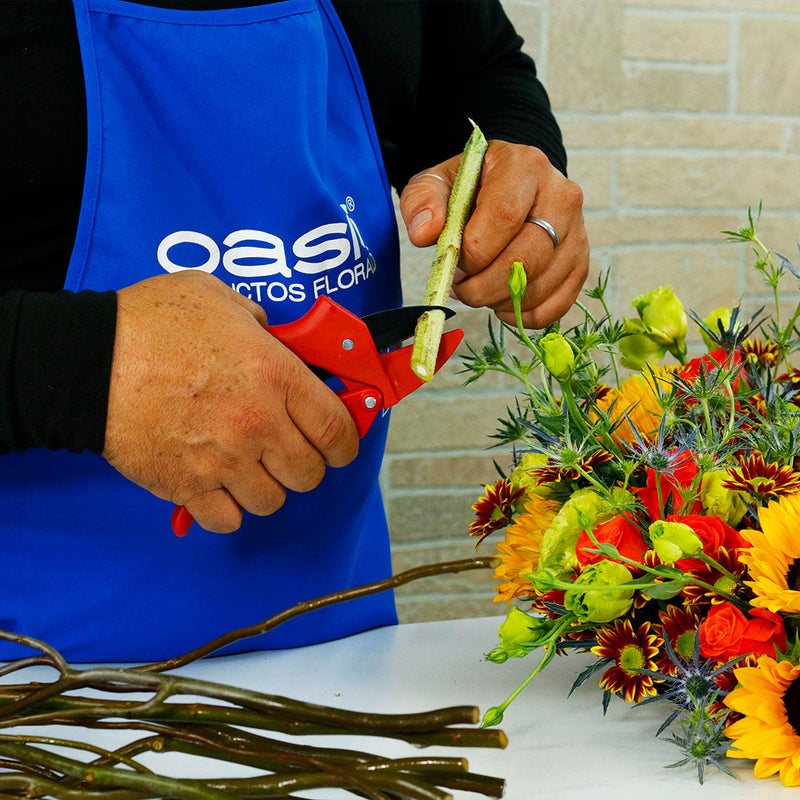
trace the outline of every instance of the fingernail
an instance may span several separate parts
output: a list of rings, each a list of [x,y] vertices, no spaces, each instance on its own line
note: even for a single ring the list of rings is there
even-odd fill
[[[429,209],[423,209],[412,218],[408,231],[411,236],[422,226],[428,223],[433,217],[433,212]]]

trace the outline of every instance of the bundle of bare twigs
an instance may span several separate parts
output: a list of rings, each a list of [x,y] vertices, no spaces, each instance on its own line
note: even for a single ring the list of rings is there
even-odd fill
[[[48,666],[57,672],[54,681],[0,684],[0,769],[0,798],[55,798],[68,800],[141,800],[145,798],[185,798],[189,800],[229,800],[233,798],[299,798],[298,792],[334,787],[352,795],[379,800],[447,800],[451,788],[497,797],[503,795],[502,779],[469,773],[466,759],[424,756],[385,758],[353,750],[313,746],[269,737],[263,731],[294,735],[331,734],[388,737],[419,746],[504,747],[507,739],[501,730],[474,728],[480,717],[477,707],[461,706],[405,715],[369,714],[321,706],[180,675],[173,672],[238,640],[261,634],[294,617],[319,608],[399,586],[424,577],[491,567],[492,558],[476,558],[419,567],[384,580],[302,603],[254,626],[233,631],[191,652],[168,661],[123,668],[99,666],[76,670],[49,644],[21,635],[0,631],[0,638],[30,646],[39,654],[0,666],[0,678],[23,673],[26,668]],[[142,755],[176,751],[255,768],[255,777],[207,779],[176,778],[157,773],[137,759]],[[56,726],[78,729],[122,730],[134,735],[134,740],[112,751],[79,739],[26,734],[37,726]],[[26,736],[13,730],[25,726]]]

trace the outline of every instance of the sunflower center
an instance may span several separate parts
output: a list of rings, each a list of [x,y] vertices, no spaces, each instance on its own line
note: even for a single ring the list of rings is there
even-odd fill
[[[783,702],[786,712],[788,720],[795,733],[800,737],[800,678],[796,678],[787,688],[783,696]]]
[[[786,573],[786,580],[788,588],[795,591],[800,591],[800,559],[795,559],[789,567]]]
[[[642,649],[636,645],[629,644],[622,649],[619,659],[619,665],[627,674],[635,674],[635,670],[642,670],[645,666],[645,658]]]

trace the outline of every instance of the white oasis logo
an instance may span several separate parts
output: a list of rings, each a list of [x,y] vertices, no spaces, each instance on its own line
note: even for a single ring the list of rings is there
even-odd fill
[[[231,275],[244,280],[230,282],[233,289],[259,302],[304,302],[310,293],[313,299],[355,286],[371,277],[376,271],[375,260],[350,214],[356,205],[349,196],[341,207],[346,220],[317,226],[301,235],[289,247],[280,236],[262,230],[242,229],[231,232],[219,244],[211,237],[198,231],[182,230],[167,235],[160,243],[157,250],[158,263],[168,273],[194,269],[213,274],[220,265]],[[299,275],[313,276],[303,281],[291,280]]]

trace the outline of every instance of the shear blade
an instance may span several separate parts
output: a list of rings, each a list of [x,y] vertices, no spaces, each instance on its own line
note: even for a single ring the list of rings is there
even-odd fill
[[[381,351],[399,344],[406,339],[413,335],[420,316],[431,310],[440,310],[444,312],[446,319],[454,316],[455,312],[451,309],[441,306],[425,305],[415,305],[381,311],[363,317],[362,321],[366,324],[377,350]]]

